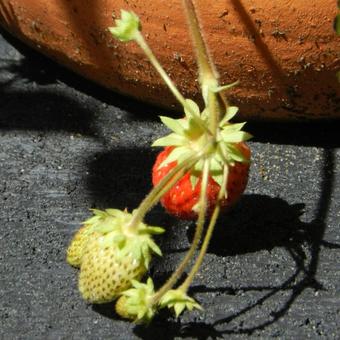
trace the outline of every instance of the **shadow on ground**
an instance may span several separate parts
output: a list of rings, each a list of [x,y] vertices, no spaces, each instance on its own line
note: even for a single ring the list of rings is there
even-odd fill
[[[334,150],[325,148],[323,156],[323,173],[321,194],[318,200],[318,207],[314,220],[310,223],[301,222],[300,218],[304,209],[304,203],[290,205],[282,199],[261,195],[245,195],[236,207],[231,212],[220,219],[209,248],[209,252],[221,256],[232,256],[260,251],[265,249],[269,251],[276,247],[283,247],[293,262],[294,272],[291,276],[283,278],[282,283],[261,287],[242,287],[242,291],[263,291],[264,295],[248,306],[210,324],[199,322],[184,323],[174,320],[166,314],[159,315],[149,327],[136,326],[135,333],[142,338],[148,339],[152,336],[161,336],[165,339],[173,339],[177,337],[191,337],[199,339],[217,338],[229,334],[245,334],[250,335],[257,330],[261,330],[277,321],[286,314],[290,307],[306,288],[310,288],[316,291],[323,289],[315,277],[317,271],[321,247],[340,248],[338,244],[330,244],[322,240],[326,229],[325,221],[329,208],[331,194],[333,189],[334,167]],[[151,183],[143,176],[152,165],[154,157],[148,151],[122,150],[101,155],[96,161],[91,164],[93,176],[89,180],[90,191],[97,195],[96,200],[109,206],[119,206],[123,202],[136,205],[144,197],[142,193],[146,193]],[[230,322],[254,308],[261,305],[267,300],[273,298],[281,300],[280,308],[268,313],[268,319],[251,328],[242,328],[234,330],[227,327]],[[191,294],[214,292],[236,295],[237,291],[232,287],[225,286],[211,288],[204,286],[192,286]],[[95,306],[93,310],[112,319],[114,303],[102,306]],[[161,267],[154,270],[156,284],[164,280],[165,274]],[[164,225],[166,214],[155,215],[160,225]],[[120,173],[126,174],[125,179],[119,178],[114,181],[108,181],[112,176],[116,177]],[[128,174],[131,167],[144,168],[132,175]],[[120,172],[113,170],[118,160],[120,164]],[[289,292],[289,298],[280,296],[282,291]],[[118,197],[112,196],[112,192],[119,192],[123,194]],[[191,240],[193,232],[190,228],[187,237]],[[131,192],[131,188],[138,187],[138,192]],[[165,249],[172,246],[169,240]],[[165,336],[164,328],[168,329]]]
[[[252,334],[257,330],[261,330],[274,323],[284,316],[300,295],[308,288],[319,290],[323,288],[315,278],[318,267],[321,247],[340,248],[338,244],[330,244],[323,241],[330,203],[330,199],[334,184],[335,160],[333,147],[339,146],[337,123],[300,124],[262,123],[251,123],[248,130],[258,136],[256,141],[309,146],[319,146],[324,148],[322,188],[314,220],[310,223],[303,223],[300,218],[305,203],[290,205],[281,199],[258,195],[245,196],[240,204],[227,216],[221,219],[208,252],[221,256],[233,256],[278,247],[284,248],[294,263],[294,273],[277,284],[266,287],[243,287],[242,290],[260,290],[266,293],[249,305],[211,323],[197,322],[186,323],[175,321],[166,314],[159,316],[149,327],[135,326],[135,334],[146,339],[154,338],[173,339],[177,337],[193,337],[199,339],[218,338],[228,334]],[[59,130],[95,135],[96,131],[93,127],[93,113],[78,100],[56,93],[44,86],[62,81],[68,85],[99,100],[122,108],[131,112],[131,119],[143,121],[155,119],[153,108],[102,89],[67,71],[22,45],[15,43],[25,57],[19,61],[1,60],[0,75],[0,130],[16,129]],[[126,206],[135,207],[151,187],[151,182],[146,176],[150,171],[154,158],[154,152],[137,148],[113,150],[99,154],[94,161],[89,162],[88,188],[97,207],[115,206],[122,209]],[[229,329],[227,324],[271,298],[281,299],[279,292],[289,291],[289,298],[282,301],[280,309],[271,311],[269,318],[250,328]],[[235,294],[233,287],[219,287],[193,286],[190,293],[217,292]],[[16,87],[16,82],[24,80],[29,85],[38,84],[40,88],[33,91],[27,89],[23,90]],[[113,305],[93,307],[97,312],[111,318]],[[151,217],[159,221],[169,218],[157,213]],[[159,280],[162,276],[162,269],[155,270]],[[4,73],[10,73],[12,77],[6,78]],[[4,34],[12,43],[13,39]],[[193,236],[189,232],[188,239]]]

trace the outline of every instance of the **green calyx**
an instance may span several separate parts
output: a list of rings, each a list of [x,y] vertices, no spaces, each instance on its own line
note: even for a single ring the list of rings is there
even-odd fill
[[[152,279],[148,277],[147,283],[143,283],[133,280],[132,283],[133,288],[127,290],[122,293],[123,300],[120,301],[120,307],[121,313],[127,316],[135,322],[138,323],[149,323],[155,315],[156,311],[156,307],[151,303],[154,292],[154,285]]]
[[[126,42],[130,41],[135,39],[140,29],[140,21],[137,15],[131,11],[129,11],[121,10],[121,19],[119,19],[115,20],[116,26],[114,27],[110,27],[109,30],[110,32],[113,36],[121,41]]]
[[[147,269],[151,259],[151,254],[154,253],[161,256],[162,252],[152,238],[152,235],[160,234],[164,232],[164,229],[156,226],[150,226],[142,222],[141,222],[133,229],[129,228],[129,225],[133,217],[133,214],[117,209],[108,209],[104,211],[98,210],[93,210],[95,215],[83,223],[86,224],[91,225],[91,231],[103,236],[103,242],[101,243],[103,247],[112,246],[116,247],[116,253],[117,257],[123,257],[130,256],[137,261],[143,263]]]
[[[214,132],[209,130],[208,126],[209,114],[208,108],[200,112],[198,105],[190,99],[186,99],[184,108],[185,118],[179,119],[175,119],[167,117],[160,117],[163,123],[173,132],[166,136],[158,139],[153,143],[153,146],[173,146],[174,148],[165,160],[159,165],[162,167],[173,161],[182,162],[193,155],[202,152],[201,160],[196,163],[191,172],[191,184],[195,186],[203,170],[204,159],[210,158],[210,174],[220,186],[223,180],[223,174],[225,165],[233,166],[237,162],[249,162],[237,148],[237,144],[249,140],[252,136],[248,133],[241,130],[246,123],[240,123],[234,124],[229,121],[238,113],[238,108],[234,106],[229,106],[226,110],[224,117],[220,121],[217,130],[216,137],[214,137]]]
[[[177,318],[185,309],[191,311],[195,308],[201,310],[202,310],[202,308],[194,299],[190,297],[183,291],[179,289],[173,289],[168,291],[163,295],[163,296],[160,301],[160,307],[163,308],[168,307],[166,308],[173,309],[175,312]]]

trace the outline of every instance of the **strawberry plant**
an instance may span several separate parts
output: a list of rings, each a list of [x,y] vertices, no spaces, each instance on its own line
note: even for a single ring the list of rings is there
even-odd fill
[[[193,3],[189,0],[184,0],[184,5],[196,55],[204,107],[200,108],[198,104],[191,100],[183,97],[162,67],[149,47],[141,32],[141,25],[138,17],[135,13],[122,10],[120,19],[116,20],[116,26],[109,29],[113,36],[123,42],[134,42],[138,44],[181,105],[185,115],[179,120],[163,116],[160,120],[172,131],[167,135],[156,140],[152,146],[165,148],[159,153],[152,170],[152,179],[154,187],[137,208],[131,212],[112,209],[104,211],[94,210],[94,216],[87,220],[74,237],[67,252],[67,260],[70,265],[80,268],[79,289],[84,299],[92,303],[103,303],[116,300],[116,312],[122,317],[138,322],[150,322],[154,315],[162,308],[172,309],[178,317],[184,310],[201,309],[200,305],[188,294],[188,290],[205,256],[218,217],[222,209],[227,209],[236,202],[245,189],[247,183],[250,160],[250,151],[245,142],[252,136],[242,130],[246,123],[233,123],[232,119],[237,114],[238,108],[229,104],[223,93],[237,84],[219,85],[218,74],[214,67],[206,48],[199,26]],[[158,202],[162,203],[167,212],[181,219],[196,219],[195,234],[190,248],[177,268],[163,285],[157,289],[150,277],[143,281],[153,254],[161,255],[161,251],[154,241],[151,235],[163,233],[163,228],[147,225],[144,221],[145,216]],[[179,284],[178,281],[192,259],[201,240],[202,244],[198,255],[185,280]]]

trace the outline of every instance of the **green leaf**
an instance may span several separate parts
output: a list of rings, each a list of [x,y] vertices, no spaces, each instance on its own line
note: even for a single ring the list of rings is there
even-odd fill
[[[184,128],[179,119],[174,119],[164,116],[160,116],[161,121],[170,129],[176,133],[176,134],[183,135],[184,133]]]
[[[143,256],[144,260],[144,266],[148,269],[150,261],[151,261],[151,256],[148,244],[143,244],[141,248],[141,252]]]

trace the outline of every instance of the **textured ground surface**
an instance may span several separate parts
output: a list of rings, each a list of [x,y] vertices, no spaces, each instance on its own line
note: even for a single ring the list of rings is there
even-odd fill
[[[156,153],[149,147],[151,140],[165,133],[156,116],[160,111],[103,90],[71,74],[14,41],[5,33],[0,40],[0,274],[0,339],[220,339],[274,338],[293,339],[319,338],[336,339],[340,333],[340,273],[339,260],[340,238],[340,175],[339,124],[298,125],[250,124],[248,129],[257,136],[251,144],[254,156],[249,185],[246,193],[233,212],[220,220],[203,266],[192,288],[192,293],[206,310],[187,314],[177,320],[163,313],[147,328],[132,325],[116,318],[112,305],[95,307],[82,302],[77,291],[77,271],[65,264],[65,249],[79,223],[89,216],[88,208],[135,207],[150,188],[149,171]],[[162,282],[187,249],[193,233],[191,224],[176,221],[163,213],[158,206],[149,218],[152,222],[169,227],[167,234],[159,240],[165,256],[161,261],[156,261],[151,270],[158,283]]]

